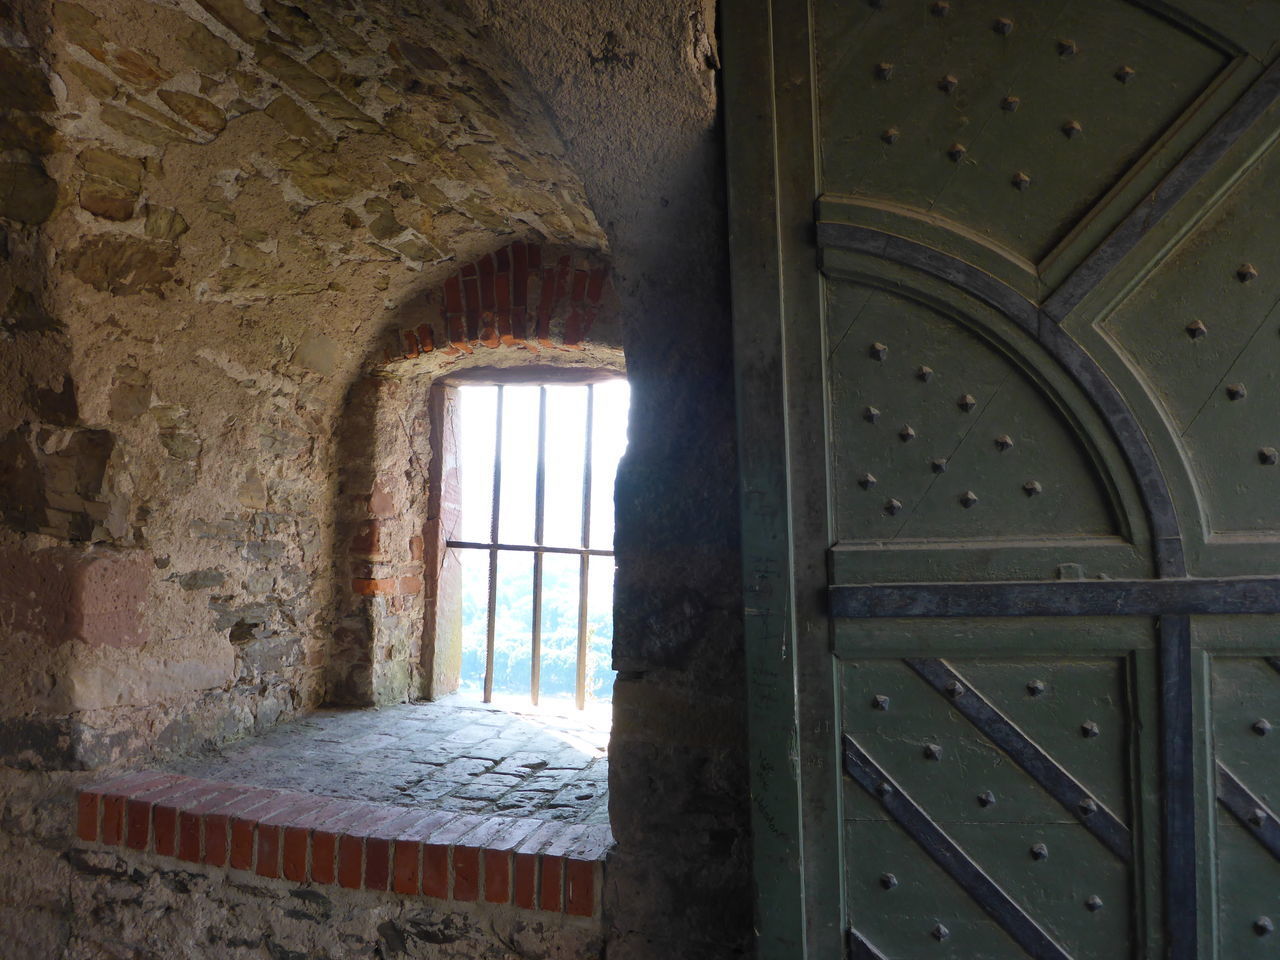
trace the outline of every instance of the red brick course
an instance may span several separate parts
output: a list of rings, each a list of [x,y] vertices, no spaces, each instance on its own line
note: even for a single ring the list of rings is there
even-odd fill
[[[387,363],[417,358],[442,347],[447,356],[473,352],[477,347],[494,348],[517,345],[532,349],[578,349],[587,340],[603,308],[609,281],[609,268],[583,255],[553,255],[537,244],[517,242],[463,266],[428,296],[428,320],[390,333],[383,352]]]
[[[462,902],[484,902],[586,917],[598,917],[604,858],[613,839],[606,828],[524,819],[476,816],[349,801],[153,772],[128,774],[85,787],[79,793],[76,811],[76,832],[82,842],[126,847],[138,852],[170,857],[301,883],[326,884]]]

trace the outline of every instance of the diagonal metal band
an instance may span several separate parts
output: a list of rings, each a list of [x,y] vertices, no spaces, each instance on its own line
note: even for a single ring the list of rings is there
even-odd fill
[[[1280,819],[1258,798],[1241,783],[1222,763],[1218,761],[1217,768],[1219,786],[1218,800],[1275,859],[1280,860]]]
[[[1116,856],[1127,862],[1132,859],[1132,842],[1129,828],[1091,793],[1001,713],[948,664],[940,659],[906,658],[905,662],[931,686],[948,698],[951,705],[1006,754]]]
[[[912,838],[965,892],[989,917],[1034,960],[1071,960],[1070,955],[1058,944],[1027,914],[913,801],[888,776],[849,735],[842,736],[845,772],[881,803],[885,810]]]
[[[1266,659],[1269,665],[1278,672],[1280,672],[1280,657],[1267,657]]]
[[[881,952],[855,929],[850,927],[848,931],[848,950],[850,960],[887,960],[886,956]]]

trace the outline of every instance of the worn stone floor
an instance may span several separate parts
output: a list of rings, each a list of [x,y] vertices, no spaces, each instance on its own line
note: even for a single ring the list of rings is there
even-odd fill
[[[607,824],[608,705],[583,714],[570,710],[500,707],[452,697],[431,703],[405,704],[378,709],[317,711],[258,737],[178,760],[167,768],[186,775],[356,800],[469,813],[490,813],[585,824]]]

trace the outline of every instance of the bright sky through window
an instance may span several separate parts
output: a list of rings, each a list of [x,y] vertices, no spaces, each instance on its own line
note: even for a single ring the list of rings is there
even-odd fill
[[[459,468],[462,494],[460,530],[452,541],[500,548],[458,547],[462,569],[462,650],[461,693],[482,696],[488,660],[491,606],[493,613],[492,693],[530,698],[536,682],[537,701],[571,702],[579,692],[583,700],[608,701],[612,692],[613,488],[618,461],[625,449],[629,389],[625,380],[614,379],[587,386],[463,386],[458,388]],[[543,444],[541,537],[538,529],[539,439]],[[493,522],[495,483],[498,489],[496,539]],[[535,616],[539,576],[541,603]],[[534,670],[535,637],[539,653]],[[490,572],[497,573],[490,593]],[[589,486],[589,510],[583,510]]]

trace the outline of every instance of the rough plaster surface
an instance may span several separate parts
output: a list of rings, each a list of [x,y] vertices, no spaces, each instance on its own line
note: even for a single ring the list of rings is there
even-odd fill
[[[261,731],[325,698],[325,666],[341,630],[364,631],[396,669],[369,670],[354,698],[408,689],[416,605],[378,598],[354,608],[336,586],[345,576],[343,495],[411,510],[429,428],[401,414],[424,403],[426,377],[366,378],[380,336],[406,322],[415,300],[464,261],[522,238],[610,258],[633,395],[631,443],[618,483],[617,704],[610,777],[616,852],[606,893],[610,958],[743,954],[750,930],[731,378],[712,4],[699,0],[451,0],[446,5],[342,0],[94,0],[81,4],[12,0],[0,6],[0,255],[0,554],[106,556],[129,571],[117,605],[92,603],[78,624],[33,614],[44,603],[0,598],[1,854],[24,867],[0,879],[0,930],[28,956],[175,956],[167,937],[189,956],[593,956],[599,945],[575,940],[513,949],[510,929],[468,918],[465,937],[438,940],[440,918],[406,921],[403,949],[356,900],[334,905],[342,950],[317,954],[328,923],[299,919],[289,893],[264,893],[148,866],[69,855],[71,770],[106,766]],[[349,432],[363,421],[385,440],[397,477],[351,466]]]

